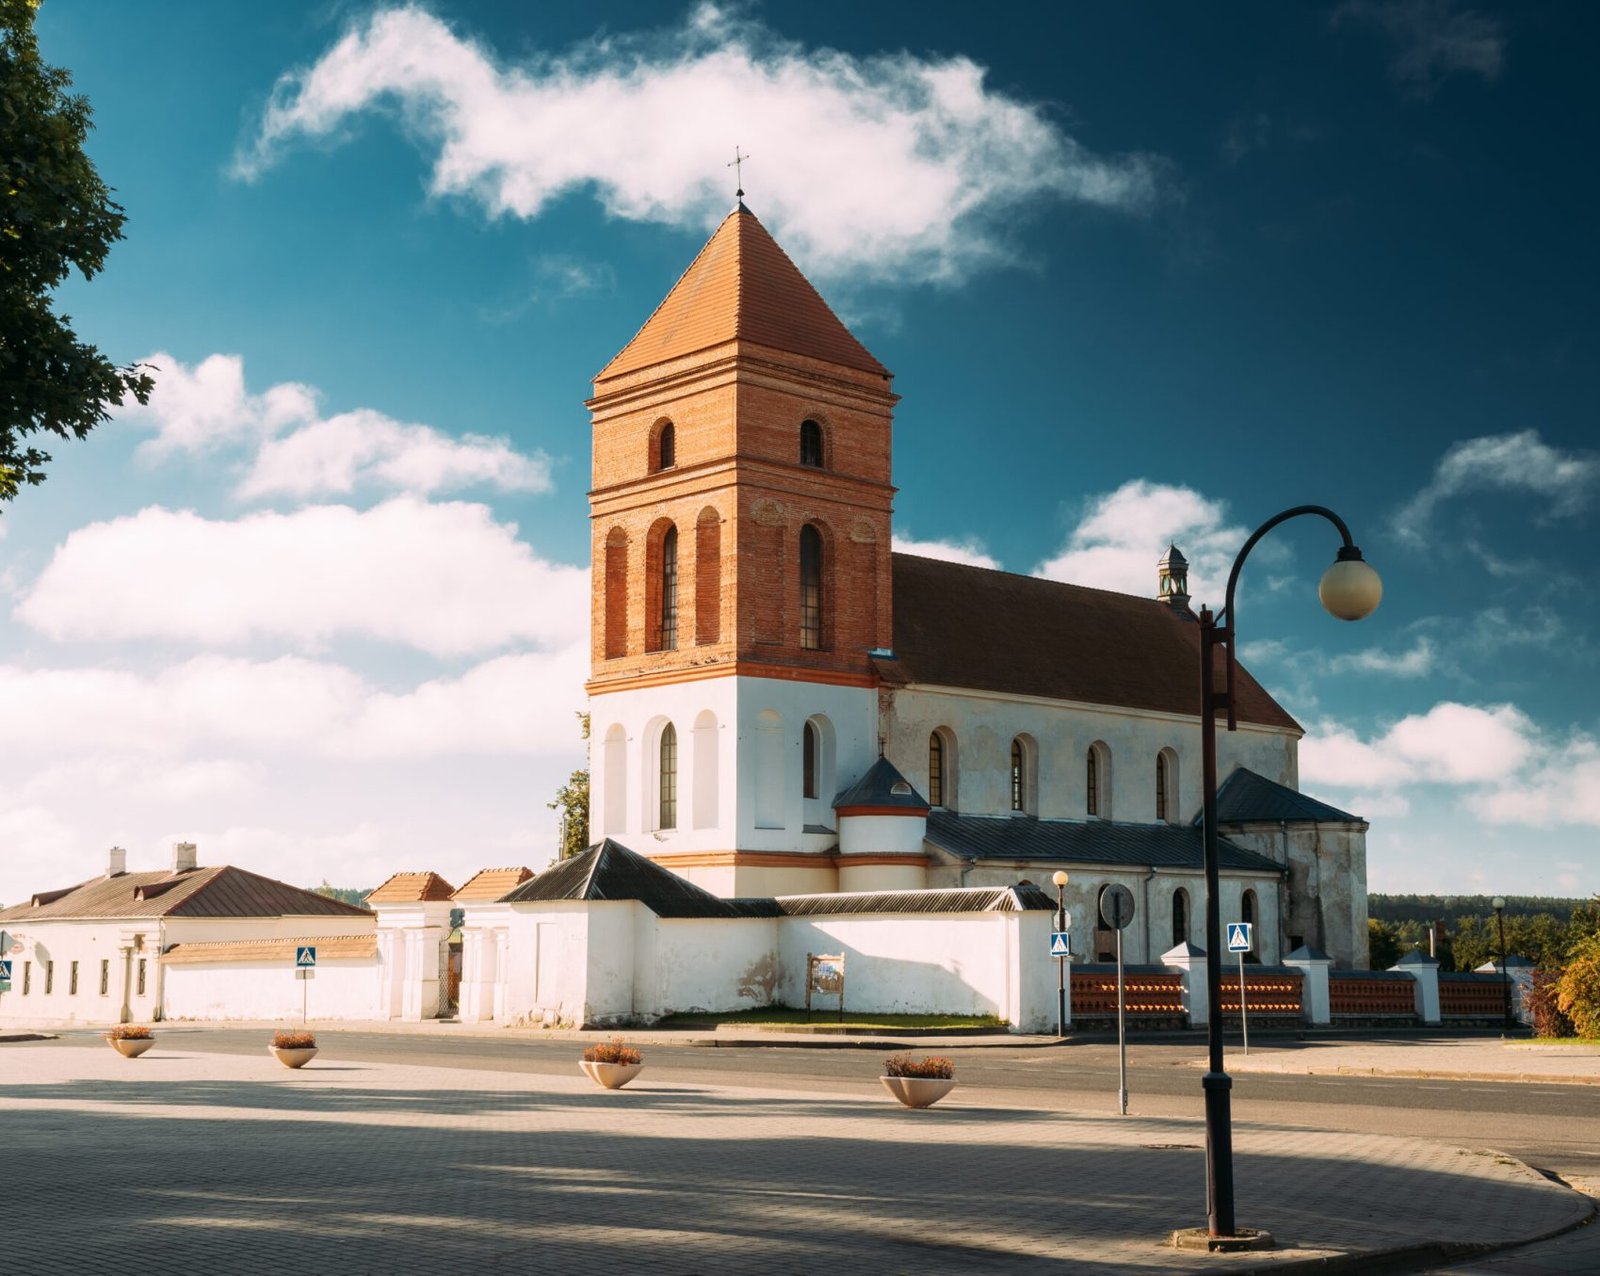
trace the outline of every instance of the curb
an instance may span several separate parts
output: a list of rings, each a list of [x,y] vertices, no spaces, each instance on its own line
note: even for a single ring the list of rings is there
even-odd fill
[[[1516,1073],[1414,1069],[1402,1069],[1341,1065],[1333,1069],[1311,1069],[1304,1075],[1339,1075],[1470,1081],[1483,1081],[1577,1085],[1600,1085],[1600,1075]]]

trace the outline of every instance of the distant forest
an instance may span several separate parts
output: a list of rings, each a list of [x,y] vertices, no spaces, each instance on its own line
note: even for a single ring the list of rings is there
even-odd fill
[[[1464,917],[1493,915],[1492,895],[1432,895],[1371,893],[1368,897],[1369,916],[1376,920],[1393,923],[1412,921],[1422,922],[1439,921],[1451,924]],[[1532,897],[1506,895],[1505,918],[1549,914],[1565,919],[1591,902],[1589,898]]]

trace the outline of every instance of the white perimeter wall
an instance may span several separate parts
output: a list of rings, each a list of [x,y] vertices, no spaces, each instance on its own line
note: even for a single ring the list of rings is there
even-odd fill
[[[300,1022],[303,996],[308,1018],[366,1020],[377,1018],[378,968],[375,959],[340,961],[322,959],[311,980],[298,980],[290,963],[181,963],[164,966],[166,1019],[211,1020],[284,1019]]]

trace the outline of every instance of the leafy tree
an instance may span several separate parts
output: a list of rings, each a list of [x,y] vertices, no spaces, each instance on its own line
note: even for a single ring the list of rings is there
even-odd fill
[[[320,885],[313,889],[313,893],[320,896],[359,906],[365,906],[366,897],[376,888],[341,888],[332,886],[325,878]]]
[[[1557,1005],[1572,1023],[1578,1035],[1587,1038],[1600,1038],[1600,936],[1591,936],[1575,946],[1560,979],[1557,992]]]
[[[0,0],[0,501],[14,498],[23,484],[41,484],[50,455],[29,441],[39,433],[81,439],[129,397],[147,403],[154,382],[138,367],[119,368],[96,349],[76,338],[68,316],[55,314],[52,294],[74,269],[88,280],[101,270],[111,245],[123,237],[124,214],[83,149],[93,116],[86,98],[70,93],[71,75],[40,60],[34,29],[38,0]]]
[[[566,859],[582,853],[590,844],[589,831],[590,769],[586,766],[572,773],[567,782],[557,790],[555,800],[546,805],[551,809],[561,812],[561,828],[558,844],[558,859]],[[586,712],[578,712],[582,739],[587,742],[590,738],[590,715]]]
[[[1402,951],[1395,925],[1372,917],[1369,921],[1369,967],[1374,970],[1387,970],[1399,961]]]

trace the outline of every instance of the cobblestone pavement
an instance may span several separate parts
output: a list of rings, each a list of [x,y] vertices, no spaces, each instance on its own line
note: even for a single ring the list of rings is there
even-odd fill
[[[1239,1125],[1235,1129],[1239,1223],[1272,1230],[1284,1247],[1246,1260],[1177,1252],[1163,1244],[1168,1230],[1203,1222],[1203,1131],[1196,1121],[1044,1113],[995,1105],[978,1089],[960,1089],[931,1111],[906,1111],[883,1097],[652,1083],[649,1069],[626,1091],[600,1091],[575,1071],[572,1078],[344,1062],[326,1051],[299,1073],[270,1059],[168,1050],[160,1044],[141,1060],[125,1060],[110,1050],[38,1045],[5,1054],[0,1096],[6,1207],[0,1266],[19,1273],[124,1273],[132,1263],[188,1273],[560,1272],[625,1265],[652,1272],[1125,1272],[1270,1270],[1300,1260],[1435,1241],[1495,1244],[1549,1234],[1588,1215],[1590,1201],[1491,1151],[1382,1137]]]

